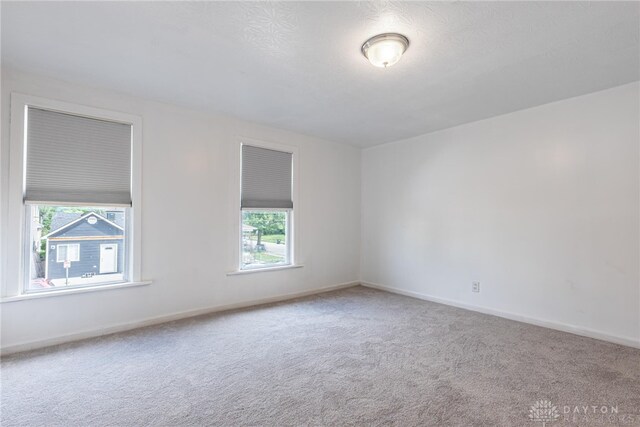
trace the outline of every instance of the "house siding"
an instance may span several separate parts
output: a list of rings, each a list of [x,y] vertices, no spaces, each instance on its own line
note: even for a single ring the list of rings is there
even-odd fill
[[[88,273],[100,275],[100,244],[117,244],[117,271],[105,274],[123,273],[125,260],[124,230],[106,221],[101,216],[91,215],[71,225],[49,235],[47,241],[47,279],[58,279],[65,278],[67,273],[64,267],[64,262],[57,262],[58,245],[79,244],[79,261],[72,261],[68,273],[68,277],[80,277]],[[88,222],[90,217],[95,217],[97,221],[93,225]]]
[[[63,262],[57,262],[57,247],[61,244],[80,244],[80,261],[72,262],[69,271],[69,277],[77,277],[92,272],[98,275],[100,270],[100,244],[118,244],[117,273],[122,273],[124,265],[124,239],[99,239],[97,240],[66,240],[62,241],[56,240],[48,240],[48,279],[55,279],[65,278],[66,274]],[[56,249],[51,249],[53,245]]]

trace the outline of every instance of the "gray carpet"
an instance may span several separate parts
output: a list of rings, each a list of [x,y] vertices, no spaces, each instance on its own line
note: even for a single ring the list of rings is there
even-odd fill
[[[539,400],[549,400],[557,407],[558,419],[545,425],[640,425],[640,350],[625,347],[459,309],[369,289],[358,287],[282,303],[189,319],[7,357],[2,360],[1,426],[45,426],[297,425],[461,425],[543,426],[529,418],[531,406]],[[590,408],[576,415],[573,407],[597,405],[596,415]],[[609,414],[601,413],[604,404]],[[542,412],[533,413],[541,420]]]

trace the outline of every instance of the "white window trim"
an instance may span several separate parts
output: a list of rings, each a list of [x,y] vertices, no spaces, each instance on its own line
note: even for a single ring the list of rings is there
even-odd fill
[[[233,248],[228,276],[238,273],[269,271],[292,268],[301,267],[299,253],[299,229],[300,207],[298,202],[299,176],[299,152],[298,147],[289,145],[264,141],[242,136],[238,136],[233,148],[232,164],[236,165],[231,183],[231,198],[232,202],[230,210],[232,221],[233,239],[230,243],[230,247]],[[242,268],[242,215],[241,202],[242,148],[243,144],[290,153],[292,154],[292,195],[293,209],[288,210],[288,232],[287,240],[288,264],[268,265],[262,267]],[[249,210],[267,210],[282,211],[283,209],[256,209]]]
[[[80,244],[57,244],[56,247],[56,262],[58,263],[62,263],[67,260],[63,259],[61,260],[59,255],[60,251],[60,247],[62,246],[66,247],[66,254],[68,255],[70,246],[74,246],[77,247],[76,253],[77,255],[77,259],[69,259],[69,261],[74,262],[78,262],[80,259]]]
[[[26,251],[23,243],[26,241],[26,222],[23,198],[26,157],[24,152],[26,133],[25,114],[28,106],[104,120],[111,120],[132,125],[132,206],[129,210],[127,261],[129,268],[128,283],[141,283],[141,181],[142,151],[142,120],[140,116],[49,99],[13,92],[11,96],[10,123],[10,140],[8,190],[8,207],[5,225],[2,253],[7,255],[2,269],[3,277],[0,299],[15,299],[25,294],[25,284],[28,279],[27,269],[28,265]],[[39,291],[40,295],[52,295],[62,292],[61,290]],[[97,285],[91,288],[100,289],[103,285]]]

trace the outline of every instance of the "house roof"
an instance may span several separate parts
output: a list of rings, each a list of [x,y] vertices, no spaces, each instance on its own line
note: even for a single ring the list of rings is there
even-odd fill
[[[50,230],[54,231],[78,219],[83,215],[79,212],[56,212],[52,219],[51,223]]]
[[[110,211],[106,213],[108,215],[113,212],[113,219],[107,218],[106,219],[119,226],[124,229],[125,223],[125,216],[124,211]]]
[[[242,231],[245,232],[252,232],[256,230],[257,230],[257,228],[246,224],[243,224],[242,227]]]
[[[68,228],[86,218],[90,216],[94,216],[99,219],[123,231],[125,231],[123,227],[94,212],[89,212],[83,215],[78,213],[75,214],[79,216],[74,220],[72,219],[67,223],[57,228],[53,228],[54,221],[52,219],[52,231],[48,234],[41,238],[48,238]],[[75,213],[71,213],[72,216]]]

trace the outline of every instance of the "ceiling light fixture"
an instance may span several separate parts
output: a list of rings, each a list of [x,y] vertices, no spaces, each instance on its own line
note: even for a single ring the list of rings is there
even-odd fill
[[[363,54],[370,62],[373,66],[386,68],[391,66],[398,62],[403,54],[407,49],[409,45],[409,41],[407,37],[397,33],[383,33],[375,36],[369,39],[362,45],[361,50]]]

